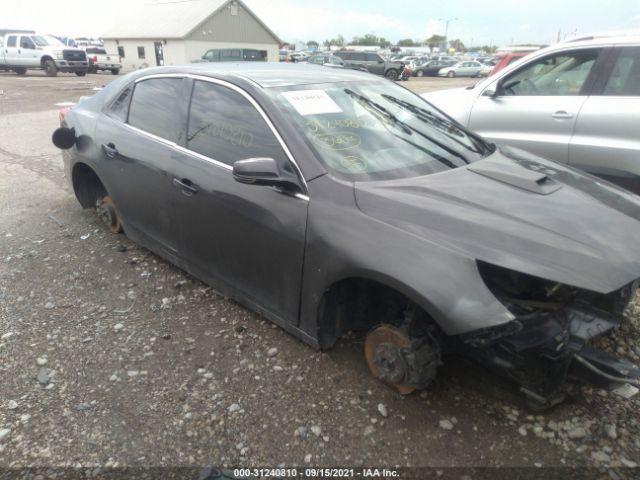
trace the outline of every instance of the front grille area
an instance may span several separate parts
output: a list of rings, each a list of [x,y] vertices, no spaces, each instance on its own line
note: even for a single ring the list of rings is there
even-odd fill
[[[85,52],[81,50],[64,50],[63,53],[64,59],[68,61],[86,61],[87,59]]]

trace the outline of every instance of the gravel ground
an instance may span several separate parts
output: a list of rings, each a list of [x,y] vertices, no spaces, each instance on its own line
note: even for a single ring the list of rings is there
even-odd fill
[[[371,379],[363,361],[361,338],[345,338],[332,352],[318,353],[260,317],[229,300],[120,235],[109,234],[91,211],[82,211],[64,181],[60,156],[48,139],[58,120],[54,105],[91,92],[65,89],[79,81],[69,77],[49,79],[35,75],[22,79],[0,74],[0,89],[15,98],[23,96],[26,107],[0,99],[0,261],[0,467],[47,466],[194,466],[206,464],[242,466],[304,465],[456,466],[594,466],[631,467],[640,462],[639,399],[626,400],[603,392],[571,388],[569,401],[545,415],[532,415],[494,386],[492,379],[455,361],[444,369],[437,383],[427,391],[402,398]],[[636,298],[621,329],[600,343],[632,360],[639,360],[640,301]],[[427,88],[420,80],[407,82],[411,88]]]

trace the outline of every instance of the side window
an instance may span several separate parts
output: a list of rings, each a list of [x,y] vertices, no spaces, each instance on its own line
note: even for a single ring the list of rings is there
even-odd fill
[[[381,59],[380,58],[378,55],[374,54],[366,54],[366,60],[370,62],[377,62]]]
[[[20,48],[27,49],[35,49],[35,46],[30,38],[23,35],[20,39]]]
[[[128,114],[133,88],[133,86],[129,86],[122,91],[115,100],[111,103],[106,111],[108,115],[121,121],[126,122]]]
[[[7,40],[7,47],[16,47],[17,43],[17,36],[9,36]]]
[[[145,59],[145,47],[141,46],[138,46],[137,48],[138,54],[138,58],[141,59]]]
[[[622,49],[604,89],[603,95],[626,96],[640,96],[640,47],[627,47]]]
[[[367,57],[365,53],[362,53],[356,52],[351,54],[352,58],[352,60],[357,61],[366,61],[367,59]]]
[[[124,58],[125,58],[125,50],[123,46],[118,46],[118,53],[119,57]]]
[[[187,145],[189,149],[230,166],[239,160],[257,157],[272,157],[284,168],[291,171],[291,167],[277,139],[257,110],[240,94],[226,87],[201,81],[195,81],[191,100],[188,124]]]
[[[180,128],[179,117],[176,112],[180,111],[180,105],[182,78],[162,78],[142,81],[136,84],[129,109],[128,124],[162,138],[176,142]]]
[[[579,95],[598,57],[600,50],[595,49],[566,52],[546,57],[531,62],[505,78],[501,84],[501,94],[505,95],[528,96],[560,96]]]

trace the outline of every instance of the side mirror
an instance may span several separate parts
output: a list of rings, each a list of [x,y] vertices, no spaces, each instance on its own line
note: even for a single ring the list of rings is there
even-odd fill
[[[72,148],[76,142],[76,138],[75,129],[71,128],[71,129],[64,127],[60,127],[53,132],[52,137],[52,141],[55,146],[59,148],[64,150]]]
[[[282,176],[276,161],[272,158],[252,158],[236,161],[233,165],[232,173],[235,180],[241,183],[247,184],[267,186],[274,186],[289,189],[299,189],[298,184],[291,180]]]
[[[498,96],[498,91],[501,90],[501,82],[494,82],[493,84],[488,87],[483,91],[482,96],[486,96],[492,98],[497,98]]]

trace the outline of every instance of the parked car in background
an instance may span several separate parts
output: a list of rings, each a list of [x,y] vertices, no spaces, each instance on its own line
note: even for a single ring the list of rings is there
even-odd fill
[[[287,50],[280,50],[279,53],[279,61],[282,62],[286,61],[288,57],[289,53],[289,51]]]
[[[288,61],[295,63],[298,62],[303,62],[312,55],[308,53],[300,51],[301,52],[295,52],[289,53],[288,57]]]
[[[640,194],[640,32],[634,36],[606,36],[562,43],[531,53],[520,62],[513,64],[471,88],[447,90],[425,94],[425,98],[460,122],[492,141],[519,147],[544,157],[580,168]]]
[[[482,65],[481,69],[478,76],[482,77],[486,77],[490,75],[494,68],[494,65],[490,64],[491,63],[480,62]]]
[[[0,50],[0,69],[13,71],[20,75],[26,73],[27,69],[43,69],[48,76],[56,76],[58,72],[67,72],[74,73],[78,76],[86,75],[88,68],[88,61],[85,53],[82,49],[67,47],[55,37],[47,35],[41,35],[18,33],[8,33],[4,36]]]
[[[250,61],[267,61],[267,51],[263,50],[243,48],[226,48],[222,49],[210,49],[199,59],[192,61],[192,63],[215,62],[227,62]]]
[[[448,61],[432,60],[417,66],[413,70],[414,76],[422,77],[423,76],[436,76],[441,69],[448,67],[452,65],[452,63]]]
[[[108,54],[106,50],[102,47],[86,47],[85,50],[89,63],[89,73],[96,73],[99,71],[109,71],[114,75],[119,74],[121,68],[120,57],[116,54]]]
[[[384,76],[392,80],[400,79],[405,66],[403,62],[390,60],[376,53],[367,52],[345,51],[338,51],[334,53],[344,60],[347,67],[353,69],[360,69],[364,68],[371,73]]]
[[[345,64],[344,60],[338,56],[326,53],[321,54],[316,54],[311,56],[304,60],[304,62],[311,64],[333,67],[344,68]]]
[[[448,67],[440,69],[437,75],[444,77],[475,77],[479,76],[482,70],[483,66],[480,62],[474,61],[462,61]]]
[[[531,53],[530,49],[523,51],[516,51],[508,52],[498,55],[496,62],[490,74],[491,75],[495,75],[495,74],[509,65],[525,57]]]
[[[640,369],[624,359],[589,346],[591,340],[616,328],[624,320],[622,312],[636,292],[640,275],[640,198],[576,171],[513,148],[494,146],[458,124],[410,91],[366,73],[337,69],[322,77],[315,65],[247,64],[192,65],[139,70],[112,82],[97,94],[60,113],[61,127],[53,133],[54,144],[64,149],[64,171],[82,208],[95,209],[111,232],[124,231],[129,238],[209,284],[218,292],[252,308],[315,348],[329,349],[347,332],[364,332],[364,357],[373,376],[404,394],[429,386],[452,355],[459,355],[509,377],[535,410],[549,408],[562,400],[567,381],[608,389],[639,381]]]

